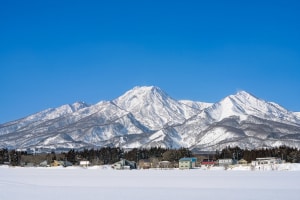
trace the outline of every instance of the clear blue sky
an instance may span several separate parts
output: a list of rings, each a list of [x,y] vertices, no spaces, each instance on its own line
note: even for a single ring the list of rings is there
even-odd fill
[[[292,111],[300,111],[300,1],[203,1],[199,0],[191,1],[150,1],[74,1],[7,1],[1,0],[0,11],[0,124],[29,115],[44,109],[78,101],[84,101],[91,104],[104,100],[112,100],[135,86],[148,85],[158,86],[175,99],[187,99],[208,102],[216,102],[228,95],[233,94],[240,90],[245,90],[263,99],[276,102]]]

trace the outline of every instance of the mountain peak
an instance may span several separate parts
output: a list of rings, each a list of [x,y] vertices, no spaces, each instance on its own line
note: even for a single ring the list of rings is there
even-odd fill
[[[151,85],[152,86],[136,86],[131,90],[155,90],[156,89],[161,90],[159,87]]]
[[[126,93],[134,92],[135,93],[140,94],[153,93],[151,94],[155,93],[164,94],[166,93],[159,88],[160,87],[154,86],[137,86],[127,92]]]
[[[251,98],[258,99],[257,97],[250,93],[246,91],[242,90],[240,91],[239,91],[234,95],[229,95],[232,96],[239,98],[243,98],[247,99]]]
[[[251,94],[245,91],[239,91],[234,95],[230,95],[226,97],[216,104],[211,108],[215,109],[212,114],[216,120],[220,120],[232,116],[238,116],[244,119],[250,115],[270,120],[279,121],[283,121],[287,122],[296,121],[292,119],[288,111],[284,108],[274,103],[265,101],[265,100],[258,98]]]
[[[69,105],[73,111],[73,112],[76,111],[77,111],[83,108],[88,107],[90,106],[84,102],[78,101],[74,103],[70,105]]]
[[[237,95],[241,95],[246,96],[251,94],[246,91],[242,90],[239,91],[235,94]]]
[[[137,119],[142,122],[149,128],[154,129],[158,129],[162,128],[165,124],[170,123],[182,123],[189,117],[195,114],[197,110],[183,104],[177,101],[172,98],[166,93],[158,87],[154,86],[138,86],[130,90],[123,95],[113,101],[117,105],[121,108],[134,114]]]
[[[245,91],[238,91],[236,94],[232,95],[230,95],[224,98],[223,101],[228,102],[232,102],[229,104],[233,104],[236,106],[240,106],[238,107],[243,108],[247,110],[247,108],[251,107],[255,107],[255,108],[263,106],[264,107],[267,102]]]
[[[121,107],[128,107],[126,108],[140,104],[154,103],[158,101],[160,102],[170,98],[167,94],[158,87],[154,86],[137,86],[132,89],[128,91],[124,94],[115,100],[114,101],[115,103]]]

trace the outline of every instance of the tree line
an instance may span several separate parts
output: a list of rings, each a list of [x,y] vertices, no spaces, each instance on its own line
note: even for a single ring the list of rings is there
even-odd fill
[[[72,149],[67,152],[55,153],[57,152],[45,153],[33,154],[29,154],[25,151],[20,151],[4,149],[0,149],[0,164],[4,164],[8,163],[13,166],[19,166],[26,165],[26,163],[33,163],[34,165],[38,165],[45,160],[49,163],[53,162],[54,160],[71,162],[73,165],[77,165],[82,160],[89,161],[93,165],[99,165],[112,164],[122,159],[138,162],[139,160],[143,160],[152,158],[156,158],[159,160],[166,160],[172,162],[178,162],[179,159],[183,157],[192,157],[193,155],[191,151],[187,148],[173,149],[169,149],[158,147],[152,147],[148,149],[141,149],[135,148],[127,151],[118,147],[104,147],[100,149],[88,149],[78,150]]]
[[[226,158],[230,158],[238,160],[243,159],[247,161],[248,163],[254,160],[256,160],[256,158],[271,157],[276,157],[286,161],[287,162],[295,163],[299,163],[300,161],[300,150],[296,148],[284,146],[279,146],[281,147],[269,148],[263,148],[250,150],[246,149],[242,149],[238,147],[228,147],[220,151],[216,151],[215,158],[215,159]]]
[[[195,155],[187,148],[173,149],[157,147],[152,147],[148,149],[142,148],[135,148],[127,151],[118,147],[105,147],[98,149],[88,149],[78,150],[72,149],[67,152],[56,153],[54,152],[49,153],[29,154],[25,151],[20,151],[4,149],[0,149],[0,164],[9,164],[13,166],[22,166],[31,163],[36,166],[46,160],[49,164],[55,160],[62,161],[66,161],[70,162],[74,165],[78,165],[80,161],[84,160],[88,161],[93,165],[99,165],[112,164],[122,159],[124,159],[137,162],[141,160],[145,160],[168,161],[172,163],[178,163],[179,159],[185,157],[197,157],[199,161],[208,157],[216,160],[224,158],[230,158],[238,160],[245,159],[248,163],[260,157],[277,157],[287,161],[288,162],[300,162],[300,152],[298,149],[285,146],[280,147],[255,149],[253,150],[242,149],[238,147],[227,147],[219,151],[217,151],[212,155]]]

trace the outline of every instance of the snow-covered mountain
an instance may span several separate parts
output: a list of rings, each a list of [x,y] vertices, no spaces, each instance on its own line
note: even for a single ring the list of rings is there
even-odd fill
[[[228,96],[208,109],[211,115],[215,120],[220,121],[225,118],[232,116],[238,116],[242,118],[252,115],[258,117],[271,120],[289,123],[298,123],[300,122],[298,118],[290,112],[285,109],[277,104],[272,102],[267,102],[252,95],[244,91],[241,91],[236,94]]]
[[[178,124],[182,124],[185,120],[195,115],[199,110],[195,108],[191,107],[173,99],[167,94],[158,87],[136,87],[131,90],[127,92],[115,100],[113,102],[117,105],[122,109],[130,112],[134,115],[136,119],[149,128],[153,130],[158,130],[166,125],[170,126]]]
[[[300,112],[294,112],[294,116],[295,114],[299,119],[300,117]]]
[[[69,105],[69,104],[56,108],[48,109],[27,117],[0,125],[0,148],[16,148],[20,149],[37,148],[43,151],[87,148],[99,148],[105,146],[119,146],[127,148],[159,146],[172,148],[187,147],[193,150],[212,150],[219,149],[229,146],[238,146],[249,149],[285,145],[300,148],[300,117],[299,112],[291,112],[275,103],[264,101],[242,90],[234,95],[230,95],[215,103],[196,102],[187,100],[175,100],[159,88],[152,86],[142,86],[133,88],[118,98],[111,101],[102,101],[94,105],[89,105],[79,102]]]

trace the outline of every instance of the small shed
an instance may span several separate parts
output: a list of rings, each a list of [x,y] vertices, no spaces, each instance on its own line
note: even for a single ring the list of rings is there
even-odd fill
[[[41,167],[49,167],[51,165],[49,165],[47,160],[42,161],[39,165]]]
[[[88,161],[80,161],[79,165],[82,167],[88,167],[90,164],[90,162]]]
[[[247,165],[248,162],[244,159],[242,159],[238,161],[238,164],[243,165]]]
[[[162,168],[160,169],[165,168],[169,168],[170,166],[170,161],[160,161],[158,164],[159,168]]]
[[[65,167],[68,167],[74,165],[72,163],[66,160],[64,161],[60,161],[61,165]]]
[[[23,166],[26,167],[34,167],[35,166],[34,163],[29,163],[31,162],[27,163]]]
[[[152,162],[151,164],[150,160],[146,159],[141,159],[143,160],[139,160],[139,168],[146,169],[148,169],[152,167]]]
[[[186,158],[181,158],[179,161],[179,169],[190,169],[195,168],[196,163],[197,159],[198,158],[192,157],[184,157]]]
[[[54,159],[52,163],[51,161],[51,167],[54,167],[61,166],[61,163],[59,161],[55,160]]]

